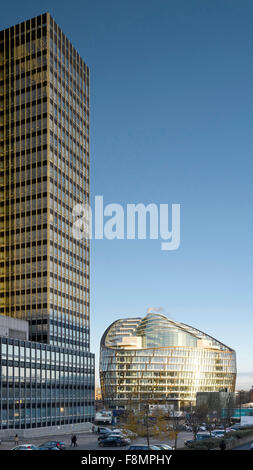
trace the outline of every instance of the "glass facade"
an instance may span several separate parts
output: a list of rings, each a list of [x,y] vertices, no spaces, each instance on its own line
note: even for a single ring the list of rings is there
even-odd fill
[[[100,354],[100,373],[101,389],[104,402],[109,408],[133,406],[134,402],[138,403],[149,400],[159,402],[169,401],[179,407],[196,404],[196,393],[203,391],[218,391],[225,388],[232,393],[235,389],[236,371],[236,358],[235,351],[204,333],[190,326],[169,319],[161,314],[150,313],[144,318],[124,319],[114,322],[106,331],[101,339]]]
[[[29,321],[29,337],[31,341],[69,350],[79,358],[81,353],[90,354],[90,277],[89,240],[74,240],[72,233],[72,209],[77,204],[89,203],[89,163],[90,155],[89,132],[89,69],[82,59],[50,15],[46,13],[0,32],[0,314]]]
[[[17,340],[1,337],[0,342],[0,372],[1,376],[0,385],[0,429],[17,429],[61,425],[91,421],[94,414],[94,355],[82,352],[78,354],[70,350],[34,342]]]

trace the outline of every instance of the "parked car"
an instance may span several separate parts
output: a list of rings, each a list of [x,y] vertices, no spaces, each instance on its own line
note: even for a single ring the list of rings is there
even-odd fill
[[[235,424],[231,426],[228,428],[227,427],[227,431],[237,431],[241,429],[241,425],[237,423],[238,424]]]
[[[240,427],[236,427],[232,426],[228,428],[227,427],[226,432],[233,432],[245,429],[246,428]]]
[[[123,433],[123,430],[119,428],[112,428],[109,430],[113,433]]]
[[[216,436],[211,433],[211,436],[210,433],[197,433],[196,438],[197,441],[202,440],[203,440],[215,437]]]
[[[120,431],[113,431],[107,434],[109,435],[107,437],[111,436],[112,437],[124,437],[124,434]]]
[[[128,438],[127,431],[126,432],[120,429],[109,429],[108,432],[103,432],[105,433],[100,434],[98,439],[100,439],[106,437],[123,437]]]
[[[48,441],[44,443],[40,446],[44,448],[43,450],[47,450],[45,449],[51,450],[56,447],[60,450],[66,450],[66,446],[64,442],[60,441]]]
[[[60,448],[55,446],[54,448],[53,446],[51,447],[44,446],[43,444],[39,446],[38,450],[42,451],[44,450],[48,451],[46,450],[51,450],[55,451],[54,450],[58,451],[61,450]]]
[[[98,434],[105,434],[112,431],[112,430],[111,428],[103,427],[98,426],[97,431]]]
[[[160,448],[158,449],[167,450],[172,450],[174,449],[170,446],[165,444],[156,444],[156,447]]]
[[[105,439],[105,438],[109,437],[110,433],[102,433],[104,434],[100,434],[98,437],[97,441],[100,442],[100,441]]]
[[[36,446],[32,444],[21,444],[23,445],[19,445],[11,449],[12,450],[38,450],[40,449]]]
[[[151,450],[162,450],[157,446],[153,445],[147,446],[149,445],[140,445],[136,444],[138,445],[130,445],[128,448],[128,450],[144,450],[142,451]]]
[[[253,450],[253,441],[250,445],[250,450]]]
[[[113,447],[117,447],[126,446],[130,444],[130,441],[131,440],[120,437],[106,437],[106,438],[99,441],[99,446],[107,447],[111,446]]]
[[[191,426],[185,424],[183,427],[183,430],[187,432],[192,432],[192,430]]]
[[[193,440],[188,440],[184,441],[184,444],[185,446],[190,448],[195,441],[192,439]]]
[[[132,431],[130,430],[123,430],[122,432],[124,436],[124,437],[128,438],[133,439],[137,437],[138,437],[138,435]]]
[[[221,430],[217,429],[216,430],[212,430],[212,435],[213,433],[214,437],[220,438],[224,437],[225,434],[225,430]]]
[[[99,434],[98,441],[98,442],[107,438],[111,437],[115,438],[117,437],[121,438],[125,438],[127,437],[122,434],[124,433],[114,432],[116,433],[110,432],[106,433],[104,433],[100,435]]]
[[[105,438],[106,437],[107,437],[111,434],[111,430],[107,430],[109,431],[105,431],[98,434],[98,441]]]

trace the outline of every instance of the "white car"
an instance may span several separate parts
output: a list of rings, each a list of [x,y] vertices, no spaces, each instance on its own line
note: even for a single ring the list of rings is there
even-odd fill
[[[173,447],[170,446],[166,444],[155,444],[157,448],[158,447],[160,448],[158,449],[165,450],[174,450]]]
[[[127,436],[128,438],[132,438],[132,439],[137,437],[138,435],[132,431],[130,430],[123,430],[122,432],[124,436]]]
[[[120,431],[113,431],[107,434],[109,435],[105,437],[124,437],[124,434]]]
[[[12,450],[38,450],[38,447],[32,444],[21,444],[23,445],[19,445],[11,449]]]
[[[225,431],[223,430],[212,430],[212,435],[214,435],[214,437],[220,438],[224,437],[225,433]]]
[[[230,427],[226,429],[226,432],[233,432],[238,431],[238,429],[233,427]]]

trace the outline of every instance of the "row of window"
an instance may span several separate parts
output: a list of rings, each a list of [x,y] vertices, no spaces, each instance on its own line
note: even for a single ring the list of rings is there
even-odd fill
[[[9,111],[9,108],[15,108],[20,106],[26,104],[31,106],[32,104],[36,105],[36,101],[38,104],[41,100],[44,101],[43,98],[47,98],[47,88],[41,84],[37,86],[35,85],[26,89],[26,88],[21,91],[18,86],[22,79],[25,83],[25,78],[21,79],[17,79],[13,84],[11,88],[11,93],[7,87],[3,92],[0,99],[0,103],[4,103],[5,111]],[[4,91],[7,93],[5,97]],[[27,84],[24,85],[27,86]]]
[[[40,101],[36,104],[32,104],[32,102],[26,103],[28,104],[21,105],[17,108],[15,108],[9,111],[9,115],[7,112],[6,115],[6,119],[9,126],[9,120],[15,121],[16,123],[16,118],[19,121],[25,120],[25,118],[29,116],[30,118],[39,115],[41,119],[41,114],[43,114],[47,112],[47,103],[44,98],[44,101]]]
[[[18,340],[13,340],[11,341],[6,338],[1,338],[1,343],[0,353],[2,358],[18,360],[22,358],[29,362],[30,360],[39,363],[43,363],[47,362],[49,364],[63,365],[66,364],[80,364],[80,366],[87,365],[85,366],[94,367],[94,355],[90,353],[91,354],[77,354],[75,351],[74,353],[61,351],[51,347],[47,347],[43,345],[38,344],[34,345],[29,342],[25,343]]]
[[[85,178],[85,176],[78,171],[72,171],[70,175],[67,175],[66,172],[67,168],[65,167],[64,171],[63,171],[55,166],[51,161],[50,164],[50,180],[54,178],[54,182],[59,184],[63,186],[64,188],[68,188],[71,191],[72,188],[79,188],[84,195],[85,187],[88,186],[84,183],[89,183],[89,180]],[[81,183],[83,187],[81,187],[79,183]]]
[[[88,407],[80,406],[67,406],[63,408],[61,407],[55,407],[53,405],[49,408],[41,408],[37,406],[36,408],[31,408],[29,407],[17,409],[9,408],[8,410],[3,408],[0,412],[0,419],[3,425],[7,421],[13,420],[17,422],[23,419],[28,421],[32,418],[36,419],[47,418],[51,420],[57,417],[62,416],[68,417],[68,418],[76,416],[90,416],[94,415],[94,406],[86,406]]]
[[[58,46],[56,40],[54,43],[51,35],[50,40],[50,62],[54,69],[58,71],[66,81],[77,94],[77,95],[82,96],[82,90],[86,82],[89,83],[88,76],[88,68],[80,57],[79,66],[76,64],[73,56],[68,54],[68,49],[65,49],[64,41],[58,41]],[[70,59],[74,60],[73,61],[73,66],[72,64]]]
[[[58,106],[61,111],[66,117],[66,121],[69,121],[69,125],[70,123],[77,118],[78,124],[82,129],[85,124],[87,119],[88,121],[89,113],[86,104],[86,97],[80,96],[80,98],[74,94],[72,89],[67,87],[63,80],[58,77],[57,81],[50,81],[50,96],[51,102]],[[56,77],[53,74],[51,68],[51,77]]]

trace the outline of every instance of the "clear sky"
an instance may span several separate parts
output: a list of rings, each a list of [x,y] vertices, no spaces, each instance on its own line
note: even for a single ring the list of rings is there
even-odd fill
[[[92,201],[95,195],[103,195],[105,203],[157,203],[181,203],[181,247],[175,252],[160,251],[160,241],[98,240],[91,242],[91,348],[98,358],[100,337],[110,323],[119,318],[145,315],[147,307],[162,307],[172,318],[192,325],[210,334],[236,350],[239,376],[238,386],[253,385],[252,342],[252,220],[253,52],[253,3],[249,0],[69,0],[36,2],[15,0],[4,4],[1,12],[0,23],[1,29],[46,11],[50,12],[90,67],[91,73],[91,181]]]

